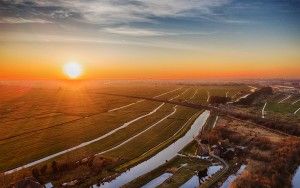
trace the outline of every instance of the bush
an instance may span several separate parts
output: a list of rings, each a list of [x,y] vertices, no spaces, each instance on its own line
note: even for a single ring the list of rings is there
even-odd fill
[[[56,161],[53,161],[51,165],[53,173],[54,173],[58,172],[58,166]]]
[[[40,174],[38,169],[37,168],[33,168],[32,171],[32,176],[37,179],[39,178]]]
[[[213,104],[225,104],[231,100],[231,98],[229,97],[215,96],[211,96],[209,102]]]
[[[40,174],[43,175],[45,175],[47,170],[47,165],[43,165],[40,170]]]
[[[262,150],[269,150],[273,148],[273,145],[271,141],[269,141],[271,140],[265,137],[256,137],[251,141],[251,145],[256,147]]]
[[[259,187],[264,188],[270,188],[268,187],[276,188],[281,188],[290,187],[290,178],[292,174],[297,168],[300,161],[300,142],[298,138],[288,138],[277,144],[273,148],[273,152],[269,156],[265,156],[261,154],[255,153],[252,154],[251,157],[255,157],[256,159],[265,161],[265,165],[262,165],[257,169],[244,173],[239,177],[237,178],[232,187],[239,188],[248,188],[246,187],[253,188]]]

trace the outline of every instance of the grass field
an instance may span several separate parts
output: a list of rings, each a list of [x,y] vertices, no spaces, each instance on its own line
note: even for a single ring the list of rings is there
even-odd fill
[[[271,111],[275,113],[279,113],[287,115],[290,114],[295,115],[299,117],[300,113],[293,114],[297,111],[296,110],[300,108],[300,103],[299,98],[300,100],[300,95],[294,94],[284,94],[280,93],[276,94],[275,92],[275,96],[269,98],[268,101],[268,105],[266,109],[266,110]]]
[[[300,101],[298,101],[300,97],[299,95],[291,95],[279,93],[275,93],[274,96],[269,97],[266,101],[267,103],[266,107],[265,109],[267,113],[267,118],[269,114],[269,118],[270,117],[280,116],[284,118],[288,118],[292,120],[299,120],[300,116],[300,111],[296,112],[300,107]]]
[[[6,184],[31,173],[32,167],[40,167],[46,164],[50,165],[53,160],[63,163],[67,161],[76,161],[100,153],[106,157],[121,159],[114,164],[114,171],[105,171],[99,175],[94,175],[84,182],[83,187],[91,184],[115,171],[121,171],[150,157],[176,140],[188,130],[192,120],[199,111],[190,108],[130,98],[105,94],[113,94],[146,97],[154,97],[160,99],[206,104],[208,95],[228,96],[239,95],[244,92],[249,92],[249,86],[194,86],[170,84],[147,84],[143,83],[129,84],[118,83],[103,83],[99,86],[82,86],[75,88],[71,85],[67,87],[62,86],[49,88],[25,86],[0,86],[1,90],[7,87],[7,91],[0,94],[1,133],[0,138],[1,149],[0,154],[0,170],[3,172],[79,145],[89,141],[93,142],[81,147],[59,155],[29,168],[1,178],[1,183]],[[87,167],[82,166],[63,175],[57,180],[50,179],[56,185],[79,177],[83,174],[89,174]],[[96,141],[92,141],[106,134],[110,135]],[[118,129],[125,125],[124,129]]]

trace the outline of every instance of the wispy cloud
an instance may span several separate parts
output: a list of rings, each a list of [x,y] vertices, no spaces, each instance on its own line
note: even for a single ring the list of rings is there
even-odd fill
[[[30,23],[37,23],[41,24],[52,23],[52,22],[45,20],[37,18],[29,19],[25,18],[11,17],[6,17],[4,18],[0,18],[0,23],[5,24],[15,24]]]
[[[12,17],[14,14],[18,15],[22,15],[24,19],[28,19],[28,17],[48,17],[53,20],[59,21],[67,19],[71,19],[83,22],[106,25],[109,24],[116,24],[136,22],[152,22],[157,18],[190,16],[197,14],[211,14],[213,8],[224,5],[230,1],[226,0],[179,0],[149,0],[145,1],[125,0],[120,1],[114,0],[103,0],[99,1],[93,0],[88,1],[82,0],[59,0],[53,1],[47,0],[43,1],[35,0],[20,0],[16,1],[8,0],[1,0],[0,4],[4,8],[1,8],[2,13],[2,17],[8,16]]]
[[[84,44],[89,43],[94,45],[101,44],[107,44],[121,46],[119,45],[134,46],[152,48],[172,49],[179,50],[186,50],[191,51],[196,50],[190,45],[185,44],[181,43],[164,41],[158,40],[160,41],[144,41],[130,40],[122,39],[124,40],[110,39],[106,39],[95,37],[67,36],[55,35],[51,35],[24,33],[23,34],[17,33],[12,33],[8,34],[0,35],[0,42],[14,41],[15,42],[27,42],[32,43],[30,42],[43,43],[66,43],[64,42],[71,43],[80,43]]]
[[[111,27],[100,30],[108,33],[122,35],[138,37],[146,37],[165,36],[175,36],[194,35],[212,35],[218,33],[216,32],[179,32],[161,31],[152,29],[144,28],[125,27]]]
[[[143,36],[141,37],[150,36],[161,36],[166,35],[168,34],[164,32],[154,31],[156,30],[142,29],[137,28],[121,27],[116,27],[114,28],[106,28],[102,31],[104,31],[108,33],[121,35],[134,36]]]

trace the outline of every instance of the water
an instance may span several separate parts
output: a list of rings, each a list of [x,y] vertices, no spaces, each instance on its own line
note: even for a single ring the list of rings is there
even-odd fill
[[[176,156],[179,151],[180,151],[188,144],[198,135],[210,114],[210,112],[206,110],[198,117],[192,125],[190,130],[182,137],[173,143],[163,150],[158,153],[154,156],[147,160],[141,163],[136,166],[129,169],[128,171],[124,172],[119,176],[115,179],[110,182],[106,182],[103,184],[99,186],[95,185],[92,186],[95,188],[99,187],[106,188],[115,188],[120,187],[125,184],[155,169],[163,164],[167,161],[170,160]]]
[[[292,188],[299,188],[300,186],[300,166],[299,166],[294,176],[293,175],[292,184]]]
[[[196,188],[200,186],[201,182],[202,182],[207,179],[208,179],[213,175],[223,168],[223,166],[219,165],[212,165],[214,166],[210,166],[207,170],[207,175],[203,177],[199,177],[198,175],[195,175],[185,183],[181,186],[179,187],[182,188]]]
[[[236,173],[229,176],[220,187],[221,188],[228,188],[231,183],[245,170],[246,166],[247,165],[241,165],[241,166],[237,172]]]
[[[174,175],[171,173],[165,173],[160,176],[152,180],[148,183],[145,185],[141,187],[144,188],[154,188],[158,186],[164,182],[164,181],[168,179],[172,176]]]

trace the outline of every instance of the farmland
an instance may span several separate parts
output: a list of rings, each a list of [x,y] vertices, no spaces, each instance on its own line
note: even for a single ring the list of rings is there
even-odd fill
[[[75,181],[76,186],[85,187],[102,182],[108,182],[130,169],[154,157],[160,152],[170,148],[175,143],[186,135],[200,116],[208,112],[204,107],[211,108],[210,99],[216,96],[228,98],[233,102],[246,95],[253,92],[253,87],[246,84],[209,84],[195,83],[189,84],[177,82],[152,82],[138,81],[134,82],[116,81],[101,81],[97,82],[88,82],[72,83],[64,82],[41,84],[2,83],[0,97],[0,133],[0,168],[1,174],[0,183],[5,187],[21,179],[25,176],[33,176],[43,183],[50,182],[57,187]],[[220,176],[226,173],[224,167],[224,162],[215,157],[211,160],[201,159],[196,156],[198,149],[197,138],[193,136],[194,141],[185,146],[173,157],[163,165],[143,174],[135,180],[128,182],[127,187],[137,187],[142,186],[166,172],[173,174],[166,182],[162,182],[161,187],[176,187],[184,184],[195,175],[195,171],[218,168],[223,165],[221,170],[214,172],[210,176]],[[292,96],[281,102],[282,98],[287,96],[277,92],[270,97],[259,100],[247,108],[233,103],[227,104],[221,109],[231,108],[246,113],[252,112],[260,116],[259,110],[266,100],[269,105],[266,105],[267,117],[274,116],[281,117],[290,114],[297,109],[300,103],[291,104],[297,99],[298,95]],[[206,124],[201,128],[203,135],[207,134],[225,120],[219,119],[217,112],[211,113],[208,118],[202,121]],[[207,178],[205,185],[211,185],[217,182],[217,178]],[[234,131],[243,132],[245,128],[236,127]],[[192,106],[180,105],[182,103],[189,104]],[[204,105],[196,108],[192,105]],[[257,130],[252,127],[249,132]],[[197,136],[200,132],[192,133]],[[298,122],[296,118],[291,122]],[[278,139],[275,134],[274,139]],[[280,103],[276,102],[277,98]]]

